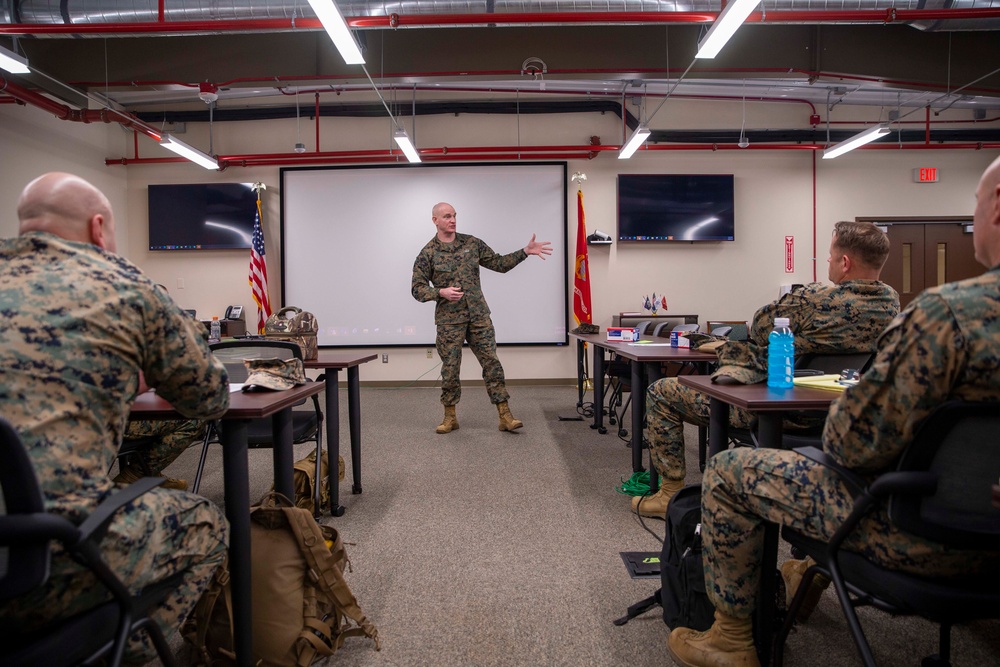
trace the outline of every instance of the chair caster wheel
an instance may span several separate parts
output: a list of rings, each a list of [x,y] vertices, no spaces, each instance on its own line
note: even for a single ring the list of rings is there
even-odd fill
[[[599,427],[598,430],[599,433],[602,434],[602,435],[607,433],[607,428],[603,427]]]
[[[627,438],[628,436],[628,431],[624,429],[620,429],[618,432],[618,436],[621,438]],[[626,446],[631,447],[631,443]]]
[[[360,484],[354,484],[352,488],[352,494],[358,495],[357,494],[362,494],[362,488]]]
[[[331,511],[332,516],[336,517],[340,517],[344,515],[345,511],[345,506],[338,506]]]

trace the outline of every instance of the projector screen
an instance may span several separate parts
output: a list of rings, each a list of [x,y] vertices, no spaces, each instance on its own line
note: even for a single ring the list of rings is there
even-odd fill
[[[568,322],[566,163],[527,164],[430,165],[353,168],[281,168],[282,302],[314,313],[319,324],[318,345],[329,347],[433,346],[435,341],[434,302],[419,303],[411,295],[412,266],[419,252],[437,232],[430,215],[434,204],[444,201],[456,207],[458,232],[476,236],[501,255],[523,248],[535,233],[538,241],[551,241],[553,252],[545,261],[533,255],[504,275],[481,267],[482,288],[491,310],[498,344],[566,344]]]

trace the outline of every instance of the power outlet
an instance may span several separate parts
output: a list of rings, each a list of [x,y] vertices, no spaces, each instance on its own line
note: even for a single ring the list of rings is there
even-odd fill
[[[430,348],[426,351],[426,355],[428,359],[432,359],[433,357],[433,352]]]
[[[389,360],[389,356],[387,353],[383,353],[382,356],[382,363],[387,364]]]

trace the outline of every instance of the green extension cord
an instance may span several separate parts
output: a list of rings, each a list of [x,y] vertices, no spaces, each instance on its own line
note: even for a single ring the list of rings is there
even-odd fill
[[[628,480],[621,479],[622,484],[616,487],[617,492],[624,495],[635,496],[639,496],[648,495],[650,491],[649,480],[649,471],[634,472]]]

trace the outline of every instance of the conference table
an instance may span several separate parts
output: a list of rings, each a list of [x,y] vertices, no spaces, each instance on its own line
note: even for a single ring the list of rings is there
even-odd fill
[[[339,477],[337,473],[340,448],[340,418],[338,372],[346,368],[348,384],[348,400],[349,428],[352,458],[352,494],[362,494],[361,475],[361,427],[359,365],[377,358],[377,354],[342,350],[320,349],[317,359],[303,361],[306,369],[323,369],[325,382],[326,430],[329,471],[328,475],[331,512],[333,516],[342,516],[346,509],[339,503]]]
[[[764,383],[749,385],[712,383],[710,376],[680,376],[679,383],[710,396],[708,458],[726,449],[728,445],[728,435],[730,406],[740,407],[756,414],[758,419],[758,442],[761,448],[782,448],[782,422],[786,412],[804,410],[826,410],[841,393],[834,391],[797,386],[787,389],[770,388]],[[779,525],[765,522],[760,578],[760,588],[755,615],[754,631],[759,659],[762,665],[769,665],[774,633],[775,599],[777,588],[777,554],[779,535]]]
[[[656,339],[658,343],[635,343],[607,341],[605,333],[592,334],[571,334],[581,347],[585,342],[593,345],[594,409],[594,423],[590,426],[602,434],[608,432],[603,423],[604,413],[604,397],[605,351],[610,351],[630,361],[632,402],[630,439],[632,455],[632,472],[642,472],[643,424],[645,409],[645,394],[648,384],[645,369],[647,365],[666,362],[685,363],[694,363],[703,369],[710,363],[718,360],[715,352],[701,352],[697,350],[670,346],[666,339]],[[651,463],[650,468],[650,493],[658,491],[658,480],[655,468]],[[705,437],[702,430],[699,437]]]
[[[249,472],[247,426],[249,420],[273,416],[274,489],[290,498],[294,498],[292,428],[292,406],[324,390],[324,384],[317,382],[310,382],[288,390],[246,393],[239,391],[230,393],[230,406],[222,417],[225,426],[219,431],[222,445],[225,500],[225,512],[230,525],[229,562],[232,599],[236,664],[240,667],[250,667],[253,661],[252,648]],[[185,419],[168,402],[151,391],[139,395],[134,402],[129,418],[135,420],[158,420]]]

